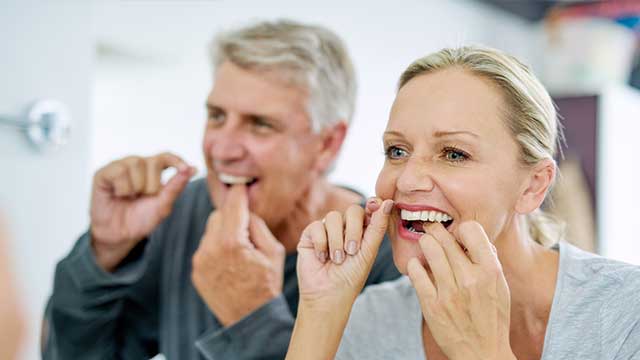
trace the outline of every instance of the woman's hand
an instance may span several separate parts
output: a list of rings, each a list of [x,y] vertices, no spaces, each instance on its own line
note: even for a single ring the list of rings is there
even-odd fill
[[[385,234],[393,204],[390,199],[383,202],[379,200],[368,201],[366,210],[356,205],[351,206],[345,213],[331,212],[321,221],[312,222],[304,231],[298,246],[297,272],[300,295],[298,312],[287,356],[287,360],[298,360],[329,359],[335,356],[354,301],[364,285]]]
[[[431,271],[430,275],[417,258],[410,259],[407,266],[408,274],[417,292],[426,323],[434,339],[444,353],[451,359],[515,359],[510,347],[509,339],[510,319],[510,294],[495,247],[490,242],[481,225],[476,222],[465,222],[460,225],[452,236],[440,223],[434,223],[424,227],[426,234],[418,241]]]
[[[393,206],[393,200],[382,201],[373,197],[364,209],[357,205],[350,206],[344,214],[334,210],[327,214],[323,220],[311,223],[303,232],[298,247],[297,271],[301,305],[320,305],[325,303],[329,306],[337,306],[336,300],[346,306],[350,306],[363,288],[387,228],[389,215]]]

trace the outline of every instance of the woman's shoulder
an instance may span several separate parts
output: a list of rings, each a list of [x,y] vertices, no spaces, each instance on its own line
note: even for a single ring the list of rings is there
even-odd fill
[[[560,275],[569,278],[572,284],[577,284],[602,294],[609,293],[612,295],[620,294],[620,292],[634,294],[636,299],[640,301],[640,266],[627,263],[603,257],[580,249],[567,243],[560,243],[558,246],[560,250]]]
[[[640,351],[640,345],[640,305],[640,267],[600,256],[579,249],[569,244],[560,244],[560,266],[556,291],[545,346],[553,359],[566,352],[580,358],[590,359],[589,354],[624,354],[628,351]]]

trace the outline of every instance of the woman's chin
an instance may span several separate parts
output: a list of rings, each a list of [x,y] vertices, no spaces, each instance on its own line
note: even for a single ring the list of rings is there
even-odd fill
[[[407,264],[411,258],[417,258],[424,267],[429,271],[429,267],[428,266],[425,258],[421,251],[417,251],[413,249],[399,249],[393,248],[393,257],[394,263],[399,272],[404,275],[407,275]]]

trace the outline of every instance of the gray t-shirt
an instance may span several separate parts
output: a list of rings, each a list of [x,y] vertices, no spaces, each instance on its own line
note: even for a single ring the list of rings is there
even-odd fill
[[[640,267],[604,258],[581,250],[567,243],[560,243],[556,248],[560,255],[558,278],[548,325],[546,330],[542,360],[573,359],[587,360],[592,359],[640,359]],[[394,281],[368,287],[355,303],[337,355],[335,359],[425,359],[421,330],[422,314],[417,296],[408,277],[404,276]]]

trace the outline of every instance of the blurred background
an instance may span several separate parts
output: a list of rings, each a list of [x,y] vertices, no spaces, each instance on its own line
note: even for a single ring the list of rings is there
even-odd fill
[[[562,175],[546,208],[567,222],[568,238],[582,248],[628,262],[640,264],[640,232],[636,218],[640,212],[640,160],[634,156],[640,137],[640,62],[638,58],[640,1],[430,0],[398,0],[391,2],[325,0],[308,3],[291,0],[64,0],[0,0],[0,170],[0,206],[10,225],[9,250],[27,321],[28,334],[20,359],[37,359],[41,316],[52,286],[54,266],[87,227],[91,174],[113,159],[129,154],[150,155],[160,151],[174,151],[205,172],[199,145],[205,120],[204,100],[213,81],[206,47],[215,32],[258,19],[287,18],[326,25],[344,39],[354,60],[359,79],[359,92],[355,119],[331,180],[371,195],[383,158],[381,138],[400,72],[414,59],[443,47],[477,43],[505,50],[531,65],[555,99],[566,128],[566,148],[560,162]],[[23,118],[44,113],[48,125],[43,131],[20,129]],[[30,107],[37,99],[55,99],[61,103],[43,103]],[[51,108],[62,111],[60,118],[50,118]],[[64,110],[67,114],[69,133],[65,132]]]

